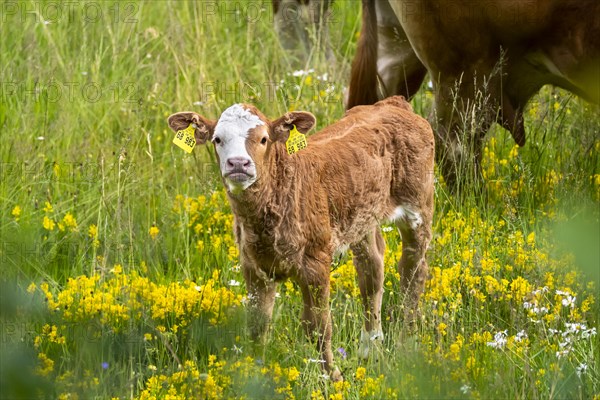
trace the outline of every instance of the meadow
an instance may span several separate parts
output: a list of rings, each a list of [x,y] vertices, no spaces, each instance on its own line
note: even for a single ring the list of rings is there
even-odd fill
[[[437,171],[434,235],[428,255],[430,275],[421,304],[422,318],[410,329],[387,312],[401,304],[400,279],[395,267],[403,249],[398,233],[391,225],[381,226],[386,240],[384,312],[385,342],[368,362],[357,359],[362,313],[351,254],[343,255],[331,266],[334,357],[346,380],[334,384],[323,376],[315,347],[306,340],[300,323],[301,297],[294,283],[280,284],[268,345],[252,344],[244,328],[246,295],[232,230],[233,221],[212,150],[199,145],[190,156],[175,146],[165,118],[175,111],[193,110],[214,118],[234,102],[252,103],[273,119],[292,109],[311,111],[320,129],[344,115],[343,99],[360,26],[358,1],[336,1],[330,23],[336,65],[326,64],[317,52],[299,69],[277,43],[269,2],[155,1],[36,1],[2,2],[0,18],[0,323],[0,397],[55,399],[401,399],[405,398],[542,399],[600,399],[599,285],[600,281],[600,121],[598,108],[556,88],[544,87],[526,109],[527,145],[519,149],[507,132],[495,126],[486,136],[479,173],[466,165],[464,184],[450,191]],[[428,116],[433,96],[425,86],[411,102],[417,114]],[[477,115],[462,115],[466,135],[477,129]]]

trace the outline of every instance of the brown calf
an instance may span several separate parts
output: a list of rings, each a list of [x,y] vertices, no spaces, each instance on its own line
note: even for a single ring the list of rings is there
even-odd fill
[[[359,355],[366,358],[371,340],[382,340],[381,309],[384,275],[384,241],[378,226],[385,221],[394,221],[402,234],[403,252],[398,266],[408,309],[414,310],[424,287],[427,271],[425,255],[431,236],[434,183],[434,140],[431,128],[427,121],[413,113],[408,103],[401,97],[391,97],[372,106],[360,106],[348,111],[344,118],[309,138],[307,148],[293,155],[287,153],[285,143],[294,124],[301,133],[307,133],[315,124],[315,117],[307,112],[289,112],[273,122],[251,105],[234,105],[224,111],[216,123],[193,112],[180,112],[169,117],[169,125],[176,132],[194,123],[197,143],[211,140],[218,156],[222,176],[235,218],[236,232],[249,299],[249,328],[254,339],[264,338],[272,315],[277,282],[290,278],[300,286],[304,302],[303,320],[308,334],[318,333],[317,342],[326,369],[333,379],[342,379],[339,371],[334,367],[331,346],[332,329],[329,308],[330,268],[334,252],[348,246],[352,249],[366,318]]]

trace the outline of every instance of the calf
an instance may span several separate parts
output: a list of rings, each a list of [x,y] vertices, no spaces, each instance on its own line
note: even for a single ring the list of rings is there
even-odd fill
[[[272,122],[252,105],[234,105],[225,110],[217,121],[209,120],[192,111],[172,114],[167,122],[176,132],[194,124],[197,144],[212,141],[218,157],[223,180],[235,219],[235,228],[249,299],[249,327],[252,338],[263,339],[271,319],[277,282],[290,278],[300,286],[304,302],[303,321],[308,334],[317,333],[317,343],[326,370],[334,380],[341,379],[339,371],[334,367],[331,346],[332,327],[329,308],[330,268],[334,251],[350,246],[353,252],[366,321],[361,338],[360,356],[367,357],[371,340],[382,340],[381,310],[384,276],[384,241],[378,226],[385,221],[394,221],[402,234],[403,250],[398,267],[407,310],[415,311],[427,274],[426,252],[431,236],[431,225],[434,205],[433,196],[434,138],[429,122],[413,113],[405,99],[399,96],[389,98],[374,105],[354,107],[338,122],[310,137],[306,148],[294,154],[288,154],[285,143],[294,127],[304,135],[315,125],[315,117],[307,112],[289,112]]]

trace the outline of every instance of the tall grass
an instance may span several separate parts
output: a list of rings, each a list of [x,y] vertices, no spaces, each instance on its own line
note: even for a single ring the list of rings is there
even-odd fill
[[[598,328],[598,202],[600,198],[600,121],[597,108],[559,90],[544,88],[527,109],[528,145],[518,150],[507,132],[495,127],[484,141],[481,178],[452,194],[438,177],[434,238],[429,256],[432,276],[422,303],[423,318],[412,332],[390,315],[385,322],[386,339],[377,357],[363,363],[356,358],[362,313],[350,255],[332,265],[332,302],[336,356],[347,383],[334,385],[322,378],[315,348],[305,340],[299,319],[301,299],[293,284],[281,285],[268,346],[251,344],[245,332],[244,290],[232,234],[230,213],[218,178],[213,150],[200,147],[188,156],[172,145],[165,117],[176,111],[195,110],[213,119],[232,102],[251,102],[272,118],[292,109],[307,109],[317,116],[318,129],[343,116],[343,98],[359,25],[357,1],[335,2],[330,29],[337,60],[335,66],[311,61],[297,74],[274,36],[269,3],[172,1],[114,2],[81,1],[68,5],[49,1],[2,4],[0,92],[0,254],[2,281],[2,397],[120,398],[173,396],[246,398],[369,398],[405,397],[586,398],[600,395],[598,335],[583,337],[566,334],[568,322]],[[399,305],[399,278],[394,265],[402,251],[398,233],[383,226],[387,241],[385,310]],[[418,114],[429,115],[432,94],[423,89],[412,102]],[[506,329],[507,345],[496,349],[486,344]],[[523,306],[534,303],[549,309],[544,319]],[[562,336],[572,338],[568,354],[559,356]],[[516,339],[521,330],[529,336],[523,341]]]

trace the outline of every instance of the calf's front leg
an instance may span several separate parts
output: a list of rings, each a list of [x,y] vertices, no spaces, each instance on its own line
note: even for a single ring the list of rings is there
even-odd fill
[[[331,347],[332,331],[332,326],[329,305],[329,295],[330,291],[329,280],[329,265],[320,265],[316,268],[304,267],[311,272],[311,276],[307,279],[299,279],[298,283],[301,289],[304,303],[302,318],[303,324],[307,335],[311,341],[316,336],[317,347],[324,362],[323,367],[333,381],[338,381],[343,379],[339,370],[334,366],[333,355]]]
[[[251,338],[256,342],[260,343],[264,343],[272,317],[273,310],[276,292],[276,283],[273,281],[265,280],[257,275],[254,268],[250,266],[243,267],[248,295],[248,311],[247,316],[248,326]]]

